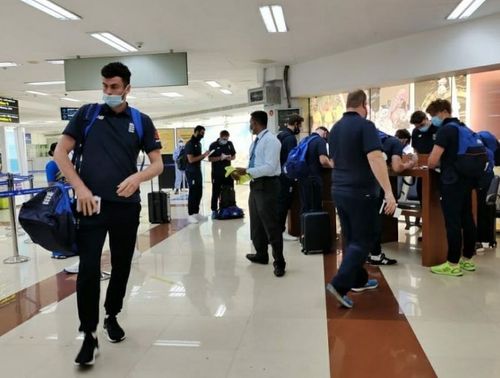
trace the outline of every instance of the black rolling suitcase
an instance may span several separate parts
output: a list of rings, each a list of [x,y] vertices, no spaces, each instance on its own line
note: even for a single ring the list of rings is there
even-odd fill
[[[148,195],[148,202],[149,222],[155,224],[159,224],[168,223],[171,221],[170,208],[170,200],[169,193],[162,192],[159,187],[159,191],[153,191],[153,183],[151,180],[151,191]]]
[[[329,253],[331,249],[331,230],[329,212],[315,212],[305,213],[301,215],[300,224],[301,222],[301,235],[300,239],[302,246],[302,251],[304,254],[315,253]]]

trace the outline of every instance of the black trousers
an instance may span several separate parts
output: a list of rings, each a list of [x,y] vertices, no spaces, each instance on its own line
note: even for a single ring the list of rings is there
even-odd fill
[[[201,170],[197,171],[186,171],[186,175],[188,183],[189,190],[188,197],[188,215],[198,214],[200,209],[200,204],[202,196],[203,190],[202,175]]]
[[[301,213],[311,212],[318,211],[322,211],[322,190],[323,186],[321,177],[317,176],[310,176],[306,178],[299,180],[299,189],[301,201]]]
[[[277,201],[278,207],[277,209],[282,232],[286,231],[286,221],[289,209],[291,208],[293,197],[293,180],[290,179],[284,174],[279,175],[280,191],[279,197]]]
[[[373,218],[374,222],[373,226],[376,233],[376,240],[373,249],[369,252],[373,256],[377,256],[381,255],[382,251],[381,244],[383,228],[383,218],[385,215],[380,213],[380,209],[385,198],[385,194],[383,190],[381,190],[381,193],[377,199],[376,208],[377,206],[377,217]]]
[[[484,177],[477,190],[477,241],[479,242],[496,243],[496,206],[486,205],[486,198],[490,184],[494,175],[492,174]]]
[[[96,331],[99,320],[99,308],[101,261],[102,249],[107,235],[109,232],[112,271],[104,305],[107,314],[114,316],[121,311],[131,267],[131,263],[134,251],[141,207],[140,203],[121,203],[102,201],[100,214],[89,217],[81,216],[78,221],[77,234],[77,246],[80,257],[79,270],[77,281],[77,300],[80,323],[79,331],[92,332]]]
[[[466,179],[460,178],[455,184],[441,184],[441,205],[446,227],[448,246],[448,261],[452,263],[458,263],[462,254],[462,237],[463,239],[463,256],[470,259],[474,254],[475,250],[476,234],[476,227],[473,219],[472,208],[472,199],[471,199],[473,184]]]
[[[221,192],[222,186],[228,186],[234,188],[234,181],[230,176],[226,177],[223,175],[212,175],[212,186],[211,209],[213,211],[218,211],[218,202]]]
[[[261,259],[268,259],[268,245],[270,244],[272,248],[272,252],[275,264],[284,267],[285,263],[283,255],[283,248],[282,225],[279,218],[278,209],[278,200],[280,193],[280,180],[276,177],[265,177],[254,180],[250,184],[249,209],[250,218],[251,238],[257,254]]]

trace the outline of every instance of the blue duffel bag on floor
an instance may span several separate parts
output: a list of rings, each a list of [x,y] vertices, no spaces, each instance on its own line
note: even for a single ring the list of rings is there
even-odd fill
[[[217,219],[221,220],[234,219],[243,218],[244,216],[244,210],[236,206],[231,206],[222,209],[218,211]]]

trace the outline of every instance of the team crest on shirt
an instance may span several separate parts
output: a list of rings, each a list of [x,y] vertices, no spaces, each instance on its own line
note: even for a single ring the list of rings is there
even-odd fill
[[[135,131],[135,127],[133,123],[129,123],[129,127],[128,129],[129,133],[134,133]]]

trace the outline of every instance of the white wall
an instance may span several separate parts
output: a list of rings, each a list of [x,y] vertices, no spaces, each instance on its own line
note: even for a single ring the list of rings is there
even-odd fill
[[[473,68],[500,65],[500,14],[491,16],[397,39],[380,43],[363,48],[329,56],[292,66],[290,77],[291,96],[298,97],[321,95],[355,89],[413,81],[443,73],[469,70]]]

